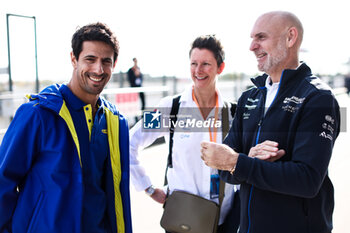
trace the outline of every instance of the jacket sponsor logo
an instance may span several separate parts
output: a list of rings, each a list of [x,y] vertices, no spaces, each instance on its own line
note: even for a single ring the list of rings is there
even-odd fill
[[[304,102],[305,98],[301,98],[294,96],[290,97],[286,97],[283,102],[284,103],[288,104],[289,103],[302,104]]]
[[[299,108],[300,107],[296,107],[289,105],[284,105],[286,106],[282,106],[282,109],[285,111],[292,112],[290,113],[295,113]]]
[[[328,134],[324,131],[318,135],[321,137],[323,137],[332,141],[333,139],[333,137],[329,134]]]
[[[334,128],[332,127],[330,127],[332,126],[326,123],[323,123],[322,126],[323,129],[328,130],[332,135],[334,132]]]
[[[249,119],[250,117],[250,113],[243,113],[243,119]]]
[[[258,106],[256,105],[247,105],[246,103],[245,108],[246,106],[247,110],[252,110],[256,108]]]
[[[104,134],[107,134],[107,129],[103,129],[100,131]]]
[[[332,123],[330,124],[334,124],[334,120],[330,115],[326,115],[325,118],[326,121]]]
[[[282,106],[282,109],[287,112],[294,113],[299,109],[299,107],[294,105],[299,105],[303,103],[305,99],[306,98],[301,98],[294,96],[290,97],[286,97],[283,101],[284,105],[285,104],[287,105]]]
[[[254,103],[260,102],[259,101],[259,99],[255,99],[249,98],[247,100],[248,103],[245,105],[245,109],[246,107],[248,111],[250,110],[254,110],[257,106],[258,105]]]
[[[180,134],[180,138],[182,139],[186,139],[190,138],[190,135],[188,134]]]
[[[256,99],[248,98],[247,101],[252,103],[259,102],[259,99]]]

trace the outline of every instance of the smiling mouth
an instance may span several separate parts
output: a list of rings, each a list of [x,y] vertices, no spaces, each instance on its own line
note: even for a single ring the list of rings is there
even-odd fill
[[[102,80],[103,78],[104,77],[100,77],[96,78],[91,76],[89,76],[89,79],[95,82],[98,82]]]
[[[196,79],[201,80],[203,80],[207,78],[209,76],[199,77],[201,76],[196,76]]]
[[[99,82],[103,80],[105,76],[104,74],[101,75],[97,75],[92,73],[89,73],[85,76],[87,76],[87,78],[94,82]]]
[[[262,54],[257,54],[256,56],[257,60],[261,60],[263,57],[267,56],[267,53],[260,53]]]

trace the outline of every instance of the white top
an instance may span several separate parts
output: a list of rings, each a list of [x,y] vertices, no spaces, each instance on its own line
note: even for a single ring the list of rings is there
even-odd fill
[[[271,105],[273,101],[277,94],[279,87],[280,82],[274,83],[272,81],[270,76],[268,76],[265,82],[265,87],[267,88],[267,92],[265,104],[265,115],[267,111],[267,110]],[[301,62],[295,70],[299,68],[303,63]]]
[[[201,158],[200,145],[201,141],[210,141],[209,131],[201,132],[193,132],[192,128],[184,129],[177,133],[175,128],[173,140],[173,152],[172,154],[173,168],[168,168],[167,176],[170,193],[175,190],[182,190],[190,193],[195,194],[210,200],[210,175],[217,172],[217,170],[207,167]],[[138,150],[148,146],[158,138],[164,136],[167,143],[169,140],[169,131],[163,132],[158,131],[146,132],[142,128],[142,119],[130,130],[130,167],[131,179],[137,191],[144,190],[152,184],[151,180],[147,175],[145,170],[140,164],[138,158]],[[180,102],[180,106],[178,114],[178,122],[184,117],[188,116],[185,111],[190,108],[192,116],[197,119],[202,119],[201,113],[192,98],[192,85],[181,94]],[[225,194],[221,209],[219,224],[222,224],[231,206],[234,193],[240,186],[225,183]],[[159,104],[159,109],[162,109],[162,115],[170,115],[173,97],[169,96],[162,99]],[[219,92],[217,90],[218,96],[218,101],[220,109],[218,119],[221,120],[221,109],[223,106],[223,101]],[[222,143],[222,129],[217,131],[217,143]],[[215,112],[214,107],[207,118],[214,118]],[[230,126],[233,118],[229,116]],[[218,203],[218,197],[212,200]],[[162,156],[167,156],[167,153]]]
[[[269,108],[273,101],[277,93],[279,86],[279,82],[277,83],[273,83],[270,77],[271,76],[268,76],[265,83],[265,87],[267,88],[267,91],[265,105],[265,113],[266,113],[268,108]]]

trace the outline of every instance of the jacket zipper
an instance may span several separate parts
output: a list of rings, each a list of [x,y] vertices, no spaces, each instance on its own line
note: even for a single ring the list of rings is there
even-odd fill
[[[247,233],[251,232],[250,231],[251,223],[250,211],[251,207],[251,201],[253,189],[253,185],[252,184],[250,191],[248,205],[248,228]],[[261,126],[263,118],[261,119],[260,120],[258,124],[257,136],[256,137],[255,145],[257,145],[259,141],[260,132],[261,130]]]
[[[259,141],[260,134],[262,122],[268,110],[267,108],[265,113],[265,109],[266,93],[265,95],[263,94],[264,99],[263,97],[262,101],[264,101],[263,108],[263,113],[261,118],[258,124],[257,136],[256,137],[255,145],[257,145]],[[248,206],[248,228],[247,233],[249,233],[250,232],[251,224],[250,210],[251,206],[251,201],[253,189],[254,186],[252,185],[250,192]],[[278,89],[274,98],[269,107],[272,106],[276,99],[277,95],[278,95],[280,90],[280,86],[282,81],[284,70],[283,70],[281,75],[280,82]],[[265,89],[266,91],[266,89],[265,85],[264,87],[260,87],[259,90],[261,90],[261,91]]]

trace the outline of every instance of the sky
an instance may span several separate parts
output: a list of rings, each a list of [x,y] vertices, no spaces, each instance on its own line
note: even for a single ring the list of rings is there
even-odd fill
[[[16,14],[36,17],[38,69],[39,80],[67,81],[71,78],[72,67],[70,62],[71,38],[77,27],[90,23],[98,21],[106,23],[115,33],[120,43],[120,52],[114,72],[126,72],[132,65],[132,58],[137,57],[142,72],[154,76],[175,76],[183,78],[190,77],[189,52],[191,42],[199,35],[214,34],[221,40],[226,54],[224,74],[233,72],[244,73],[251,75],[258,73],[256,60],[249,47],[251,41],[250,32],[257,17],[266,12],[276,10],[284,10],[292,12],[297,15],[303,24],[305,33],[300,59],[306,62],[316,74],[333,74],[340,73],[344,74],[350,71],[346,64],[350,58],[350,24],[347,1],[299,0],[249,0],[245,1],[227,0],[179,0],[175,1],[163,0],[101,0],[97,1],[83,0],[42,1],[36,0],[5,0],[1,2],[0,13],[0,68],[8,67],[6,28],[6,14]],[[33,20],[14,17],[10,17],[11,66],[14,80],[35,80],[35,73]],[[0,75],[0,79],[5,80],[4,75]]]

